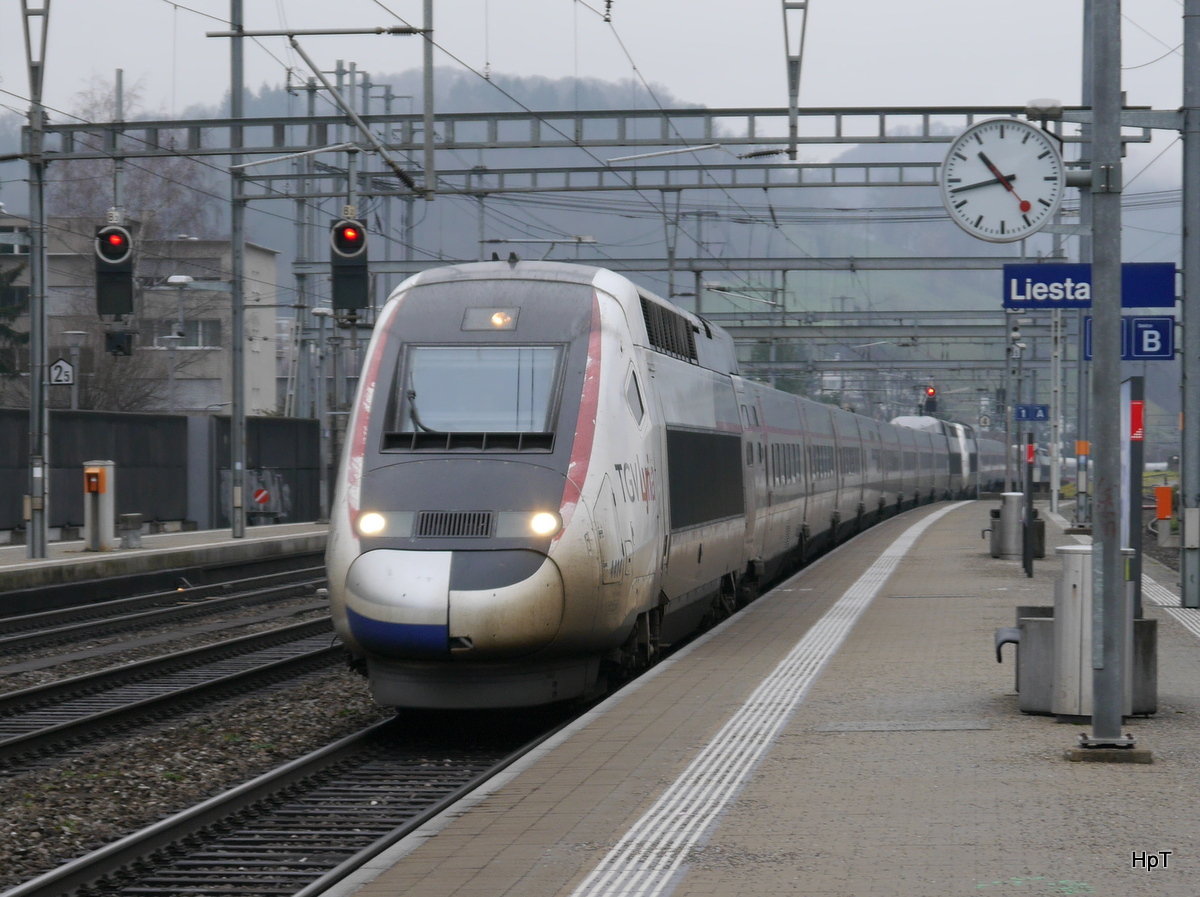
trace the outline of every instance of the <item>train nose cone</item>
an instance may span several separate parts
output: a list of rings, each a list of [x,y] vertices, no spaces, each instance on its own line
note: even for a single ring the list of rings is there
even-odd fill
[[[449,614],[451,649],[454,656],[472,660],[499,660],[527,655],[548,645],[559,632],[565,607],[565,591],[561,574],[556,563],[538,552],[523,550],[482,552],[456,552],[452,568]]]
[[[565,589],[556,563],[534,551],[414,551],[379,549],[364,553],[353,562],[346,577],[346,612],[352,635],[370,655],[383,658],[420,660],[453,657],[474,660],[501,660],[530,654],[549,644],[559,632],[565,605]]]
[[[446,658],[449,652],[448,634],[449,586],[452,552],[376,550],[363,553],[350,565],[346,582],[346,602],[348,621],[352,634],[367,652],[381,656],[411,658]]]

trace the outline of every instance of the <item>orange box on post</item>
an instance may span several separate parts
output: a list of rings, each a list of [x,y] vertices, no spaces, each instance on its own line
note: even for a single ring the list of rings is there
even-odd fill
[[[106,493],[106,472],[104,468],[100,467],[85,467],[84,471],[85,483],[85,493],[95,493],[102,494]]]
[[[1173,487],[1165,485],[1155,486],[1156,512],[1156,519],[1161,520],[1169,519],[1172,517],[1173,505]]]

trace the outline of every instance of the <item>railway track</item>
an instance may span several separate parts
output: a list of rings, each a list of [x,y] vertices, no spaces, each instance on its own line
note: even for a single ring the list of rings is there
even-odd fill
[[[231,563],[171,568],[142,573],[118,575],[95,579],[7,590],[0,605],[0,620],[13,616],[91,605],[134,595],[156,595],[169,594],[181,587],[195,594],[219,594],[226,586],[242,581],[274,576],[278,579],[303,568],[323,568],[323,552],[302,552],[295,554],[245,560]]]
[[[330,618],[326,617],[221,642],[10,693],[0,696],[0,769],[22,765],[47,752],[187,710],[199,705],[339,663],[344,649],[333,643]]]
[[[227,581],[218,584],[196,587],[177,587],[171,590],[35,613],[0,617],[0,658],[28,649],[80,641],[157,626],[177,623],[191,618],[267,603],[300,594],[313,593],[324,581],[324,567],[307,566],[295,570]]]
[[[3,897],[59,897],[73,893],[159,895],[190,893],[236,894],[240,897],[311,897],[340,880],[541,742],[567,720],[542,712],[493,719],[485,715],[408,714],[366,729],[12,889]]]

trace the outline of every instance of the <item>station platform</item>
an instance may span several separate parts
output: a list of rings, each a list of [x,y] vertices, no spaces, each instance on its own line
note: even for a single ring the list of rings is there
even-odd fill
[[[1200,628],[1200,612],[1145,603],[1159,623],[1159,703],[1157,715],[1129,720],[1126,727],[1154,757],[1151,765],[1068,762],[1083,727],[1018,712],[1011,649],[996,663],[993,630],[1013,625],[1016,605],[1053,603],[1056,545],[1075,543],[1054,517],[1047,527],[1047,557],[1027,579],[1019,562],[993,559],[981,534],[993,502],[932,505],[894,518],[838,548],[603,703],[479,789],[324,894],[328,897],[537,897],[765,895],[940,897],[947,895],[1195,895],[1200,888]],[[1175,575],[1147,559],[1145,570],[1160,601],[1170,601]]]
[[[141,536],[142,548],[104,551],[86,551],[82,540],[48,543],[46,559],[28,559],[26,545],[0,545],[0,595],[7,591],[193,566],[207,566],[324,550],[327,530],[327,524],[296,523],[247,527],[243,538],[233,539],[231,529],[162,533]]]

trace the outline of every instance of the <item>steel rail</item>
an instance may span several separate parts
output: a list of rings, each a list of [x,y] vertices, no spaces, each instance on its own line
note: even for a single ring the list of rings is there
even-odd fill
[[[332,631],[329,617],[196,649],[17,692],[0,700],[0,727],[12,731],[29,725],[32,713],[47,714],[47,706],[146,681],[149,676],[175,674],[187,671],[199,673],[201,665],[223,661],[295,642],[302,652],[233,672],[216,671],[217,677],[179,687],[168,687],[162,692],[25,732],[18,732],[0,740],[0,763],[10,763],[48,749],[152,718],[157,718],[181,711],[185,706],[259,684],[255,680],[275,681],[333,661],[344,651],[340,644],[317,647],[303,645]]]
[[[502,747],[447,750],[462,755],[455,761],[429,759],[440,750],[422,745],[388,746],[389,730],[397,721],[389,720],[374,725],[9,890],[2,897],[56,897],[108,883],[136,887],[138,892],[175,894],[197,890],[236,893],[284,893],[299,897],[315,897],[451,806],[570,723],[562,720],[511,751]],[[343,817],[341,827],[322,824],[320,807],[331,800],[338,805],[325,813]],[[364,769],[376,777],[379,789],[364,789],[360,782]],[[253,829],[255,817],[267,828],[260,834]],[[325,868],[314,861],[323,853]],[[363,813],[346,822],[345,814]],[[377,754],[376,772],[369,771]],[[404,815],[398,824],[388,818]],[[220,842],[206,848],[204,841]]]
[[[392,721],[384,721],[353,734],[201,803],[72,861],[5,892],[0,897],[60,897],[124,869],[152,854],[299,784],[362,750],[365,741]]]
[[[18,650],[126,631],[218,612],[232,607],[249,606],[283,598],[296,597],[293,593],[299,588],[315,588],[325,581],[321,579],[297,581],[267,587],[225,597],[205,597],[198,601],[189,599],[188,593],[161,593],[157,595],[104,603],[108,605],[127,602],[130,608],[161,602],[173,595],[185,599],[186,603],[112,616],[21,632],[0,639],[0,656]],[[43,624],[57,618],[70,620],[73,609],[47,612],[19,618],[23,623],[22,630],[27,630],[38,623],[31,617],[44,617]]]
[[[137,596],[147,597],[177,593],[181,583],[189,595],[206,597],[225,593],[239,584],[296,575],[306,569],[296,566],[309,561],[319,570],[323,565],[323,551],[314,552],[304,551],[288,555],[278,555],[249,560],[158,569],[83,580],[68,580],[6,590],[3,610],[0,614],[0,631],[6,631],[6,623],[17,618],[50,611],[104,604]]]

